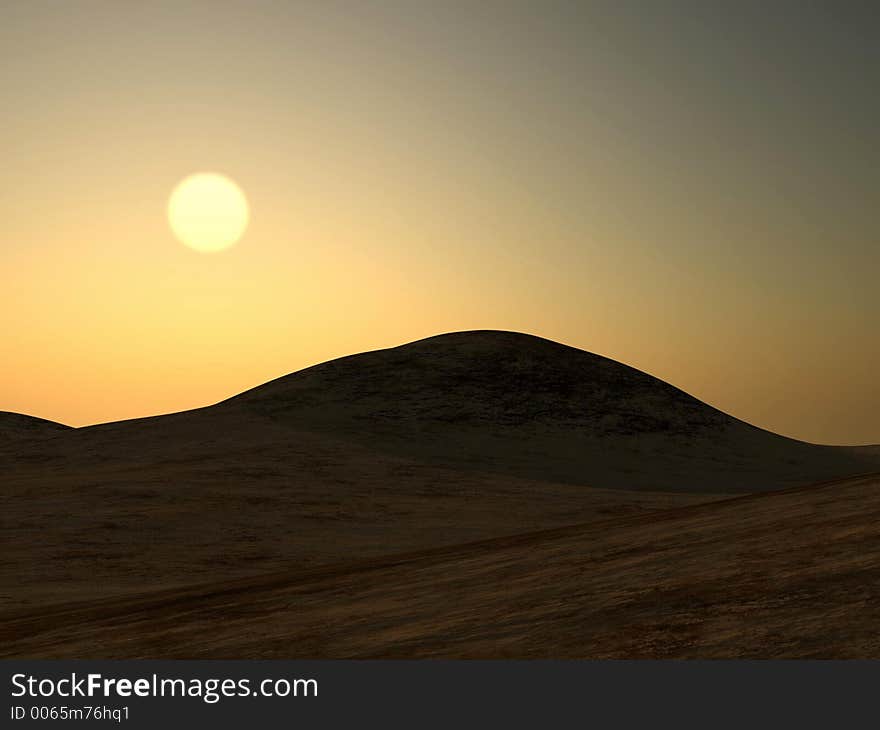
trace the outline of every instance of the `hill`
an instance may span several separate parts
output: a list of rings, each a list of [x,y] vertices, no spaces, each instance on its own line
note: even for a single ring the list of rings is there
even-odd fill
[[[359,557],[369,558],[690,505],[736,493],[776,489],[835,477],[880,470],[877,450],[814,446],[772,434],[725,415],[668,384],[614,361],[540,338],[508,332],[480,331],[448,334],[389,349],[342,358],[283,377],[209,408],[57,432],[53,437],[0,442],[0,497],[4,514],[4,560],[0,565],[0,609],[177,587],[283,569],[304,569]]]
[[[59,423],[27,415],[5,411],[0,411],[0,444],[31,439],[41,439],[51,437],[70,430],[70,427]]]
[[[880,467],[880,459],[867,450],[814,445],[779,436],[729,416],[665,382],[617,361],[534,336],[502,331],[474,331],[445,334],[398,347],[337,359],[275,380],[224,402],[219,408],[240,408],[286,425],[345,437],[379,451],[403,455],[456,468],[479,469],[512,476],[612,488],[713,492],[754,491],[807,483]]]

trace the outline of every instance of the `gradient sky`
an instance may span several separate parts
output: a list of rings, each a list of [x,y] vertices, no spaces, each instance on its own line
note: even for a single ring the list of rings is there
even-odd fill
[[[79,425],[207,405],[276,376],[334,357],[459,329],[496,328],[531,332],[621,360],[671,382],[731,414],[787,435],[828,443],[880,443],[880,296],[880,186],[880,15],[872,3],[558,2],[61,2],[8,0],[0,6],[0,96],[2,100],[0,204],[0,407]],[[165,213],[169,192],[184,176],[200,170],[220,171],[240,183],[252,206],[251,226],[236,247],[203,255],[181,245],[170,232]]]

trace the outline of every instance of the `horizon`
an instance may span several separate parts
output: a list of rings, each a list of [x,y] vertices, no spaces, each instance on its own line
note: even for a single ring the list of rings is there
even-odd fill
[[[5,341],[0,373],[0,408],[79,427],[199,408],[310,365],[443,333],[481,328],[533,333],[640,369],[745,422],[811,444],[880,444],[876,275],[880,267],[880,220],[876,217],[880,51],[871,34],[870,8],[680,2],[647,7],[642,3],[488,2],[475,7],[389,1],[363,7],[349,3],[160,2],[138,7],[93,0],[56,6],[14,1],[0,8],[1,87],[8,109],[0,140],[6,166],[0,188],[0,306]],[[221,228],[207,229],[198,215],[223,194]]]
[[[44,419],[73,429],[104,425],[126,421],[154,418],[213,407],[268,384],[333,361],[413,345],[423,341],[441,338],[453,335],[505,334],[538,339],[563,347],[572,348],[570,344],[550,339],[534,333],[495,329],[471,329],[439,333],[384,348],[374,348],[310,364],[302,368],[279,375],[248,387],[213,402],[185,409],[140,415],[129,418],[83,424],[75,426],[49,418]],[[600,353],[593,352],[579,348],[573,348],[604,359],[608,359],[625,368],[631,368],[666,383],[650,373],[630,364],[608,358]],[[867,443],[863,444],[814,444],[819,445],[848,447],[877,446],[878,444]],[[698,398],[705,405],[735,418],[735,414],[727,413],[711,404]],[[696,397],[685,389],[679,387],[674,383],[667,383],[688,395]],[[19,415],[44,418],[24,413]],[[757,424],[748,424],[768,431]],[[777,434],[789,438],[794,438],[785,434]]]

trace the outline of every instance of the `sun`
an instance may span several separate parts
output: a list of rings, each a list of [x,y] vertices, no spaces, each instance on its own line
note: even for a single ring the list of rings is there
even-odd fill
[[[168,220],[173,233],[185,245],[199,252],[216,252],[229,248],[241,238],[249,222],[249,205],[242,189],[231,179],[221,174],[210,172],[200,172],[186,177],[173,189],[168,202]]]

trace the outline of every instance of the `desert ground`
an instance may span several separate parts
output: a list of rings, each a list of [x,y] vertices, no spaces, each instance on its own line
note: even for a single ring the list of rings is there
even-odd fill
[[[17,414],[0,414],[0,640],[6,657],[485,657],[646,657],[879,656],[875,641],[880,449],[818,446],[788,439],[739,421],[640,371],[593,354],[527,335],[482,331],[455,333],[329,362],[289,375],[205,409],[76,429]]]
[[[2,627],[2,655],[22,657],[187,658],[855,658],[880,657],[880,474],[778,493],[741,497],[642,515],[316,569],[128,597],[55,606],[8,616]]]

